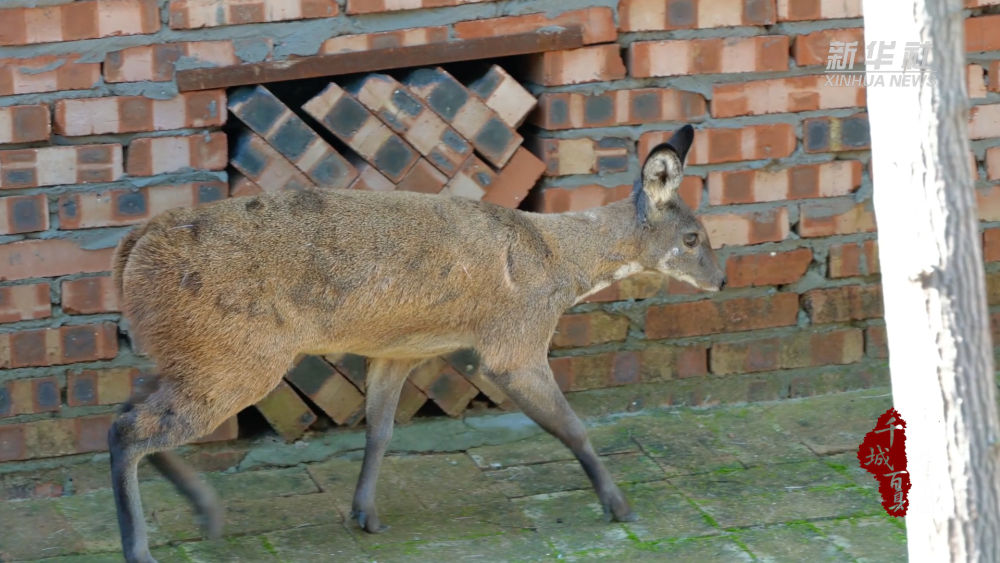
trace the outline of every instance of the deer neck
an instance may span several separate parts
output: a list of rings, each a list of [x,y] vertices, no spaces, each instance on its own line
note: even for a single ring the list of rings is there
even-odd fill
[[[644,270],[639,261],[640,253],[640,227],[637,223],[634,204],[629,198],[603,207],[583,211],[539,216],[545,223],[566,272],[570,274],[566,280],[575,297],[575,303],[607,287],[613,283]]]

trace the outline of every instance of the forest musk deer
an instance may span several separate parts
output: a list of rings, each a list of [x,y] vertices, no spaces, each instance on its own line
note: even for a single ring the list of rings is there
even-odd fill
[[[136,473],[138,463],[145,455],[194,505],[210,537],[221,532],[221,509],[214,493],[175,455],[165,451],[207,434],[228,418],[269,394],[301,354],[359,354],[372,359],[366,382],[366,448],[353,503],[353,516],[368,533],[383,530],[374,503],[377,472],[392,433],[394,414],[404,381],[412,370],[427,359],[467,347],[478,351],[483,371],[532,419],[572,450],[589,477],[607,515],[624,522],[636,517],[591,445],[581,423],[559,390],[548,364],[548,346],[560,315],[574,303],[618,280],[642,271],[657,271],[713,292],[726,283],[703,226],[677,193],[694,130],[687,125],[648,155],[632,197],[597,209],[559,214],[533,214],[457,197],[400,192],[298,191],[230,199],[195,209],[173,209],[130,232],[117,247],[113,277],[134,334],[158,366],[158,389],[122,409],[109,430],[112,481],[125,559],[151,562]]]

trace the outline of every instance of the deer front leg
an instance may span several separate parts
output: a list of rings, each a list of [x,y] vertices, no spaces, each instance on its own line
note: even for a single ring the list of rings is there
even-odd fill
[[[362,529],[370,533],[378,533],[388,528],[378,518],[375,505],[375,494],[377,477],[382,460],[392,436],[395,413],[403,385],[409,374],[421,361],[376,359],[371,362],[366,379],[366,447],[359,479],[352,504],[352,517],[357,520]]]
[[[582,422],[572,410],[559,388],[546,360],[544,358],[528,368],[501,372],[491,372],[487,368],[487,373],[496,384],[501,387],[520,409],[541,427],[568,447],[579,461],[590,480],[603,507],[606,516],[620,522],[633,521],[637,519],[621,491],[591,445]]]

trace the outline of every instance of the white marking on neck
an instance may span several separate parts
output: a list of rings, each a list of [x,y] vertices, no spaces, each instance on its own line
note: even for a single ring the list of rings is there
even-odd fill
[[[638,262],[630,262],[618,268],[612,275],[612,281],[601,281],[596,284],[589,290],[580,296],[574,301],[574,305],[579,303],[588,297],[610,286],[612,282],[621,280],[641,271],[644,269]]]
[[[618,268],[612,275],[614,280],[617,281],[626,278],[643,270],[643,268],[641,264],[637,262],[630,262]]]

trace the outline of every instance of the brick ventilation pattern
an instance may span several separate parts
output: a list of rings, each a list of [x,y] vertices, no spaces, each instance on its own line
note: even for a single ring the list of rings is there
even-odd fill
[[[494,64],[485,74],[464,84],[440,67],[414,69],[401,80],[376,72],[350,81],[332,82],[301,106],[318,125],[318,132],[264,85],[238,88],[229,94],[228,111],[245,126],[236,139],[229,163],[239,172],[230,176],[229,192],[234,195],[297,189],[334,189],[403,190],[430,193],[446,193],[516,208],[545,171],[547,165],[524,147],[517,130],[537,104],[536,98],[501,67]],[[300,437],[322,412],[339,425],[355,425],[364,418],[364,359],[306,357],[286,376],[285,382],[256,406],[272,427],[288,441]],[[459,416],[480,393],[497,405],[508,405],[507,397],[474,369],[475,363],[437,359],[418,368],[407,381],[396,416],[398,422],[409,420],[428,400],[450,416]],[[184,154],[188,162],[199,158],[196,143],[211,143],[211,139],[158,138],[144,141],[135,165],[130,152],[129,172],[162,168],[147,154],[156,142]],[[324,132],[334,136],[344,148],[336,148],[324,139]],[[619,144],[606,148],[596,149],[617,156]]]

